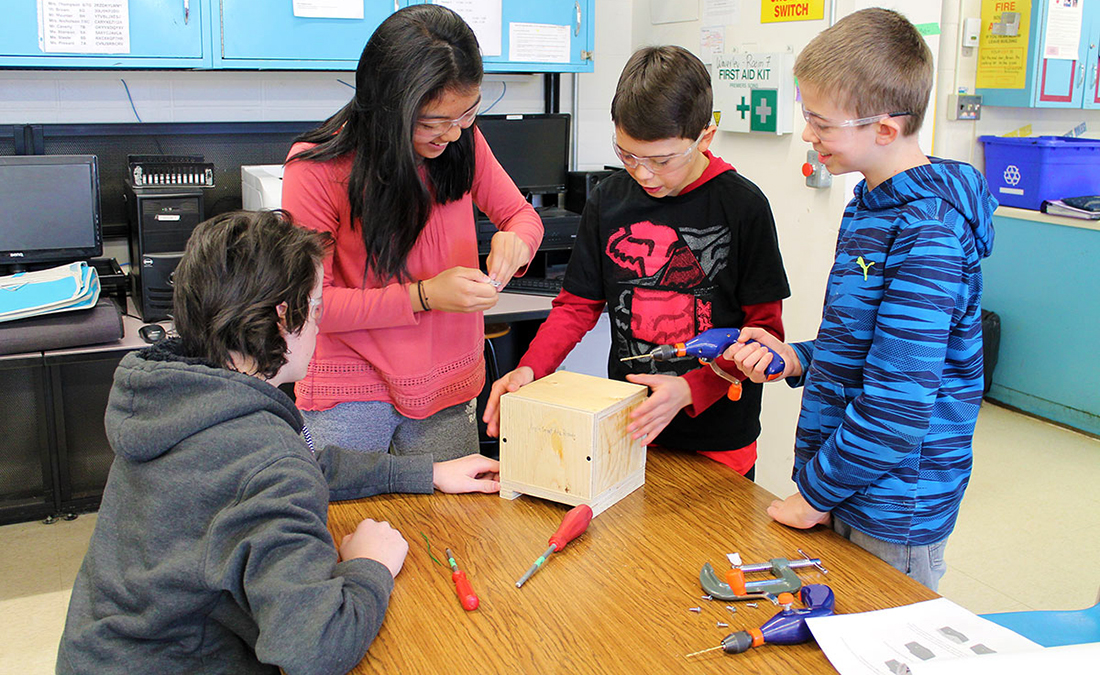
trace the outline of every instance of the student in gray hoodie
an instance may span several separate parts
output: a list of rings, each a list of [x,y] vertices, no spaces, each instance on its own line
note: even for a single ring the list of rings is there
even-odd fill
[[[409,544],[385,522],[365,520],[336,546],[326,526],[329,501],[394,492],[498,492],[497,462],[477,455],[432,465],[431,457],[349,452],[337,447],[313,448],[297,408],[277,386],[302,378],[312,355],[321,313],[321,264],[326,244],[321,235],[293,226],[281,212],[235,212],[206,221],[195,230],[175,275],[175,324],[180,336],[126,356],[117,369],[104,420],[115,455],[89,549],[75,582],[57,661],[57,673],[201,672],[214,673],[343,673],[356,666],[378,631]]]

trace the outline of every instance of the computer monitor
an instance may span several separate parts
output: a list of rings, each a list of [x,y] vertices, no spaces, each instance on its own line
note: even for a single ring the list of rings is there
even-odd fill
[[[97,162],[95,155],[0,156],[0,267],[7,272],[46,263],[59,264],[99,256],[102,252],[100,197]]]
[[[567,183],[570,136],[570,115],[548,114],[482,115],[477,117],[477,124],[499,162],[520,190],[526,194],[551,194],[565,191]]]

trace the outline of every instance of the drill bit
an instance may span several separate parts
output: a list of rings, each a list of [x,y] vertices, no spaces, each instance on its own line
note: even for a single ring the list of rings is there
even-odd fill
[[[652,354],[643,354],[639,355],[625,357],[623,357],[619,360],[622,362],[639,359],[646,358],[652,358]]]

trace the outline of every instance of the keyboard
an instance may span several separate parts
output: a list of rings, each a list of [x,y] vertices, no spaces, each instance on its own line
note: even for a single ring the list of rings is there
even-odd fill
[[[562,279],[558,278],[553,278],[549,279],[543,278],[520,277],[514,278],[504,287],[503,292],[534,295],[549,296],[557,296],[562,287]]]

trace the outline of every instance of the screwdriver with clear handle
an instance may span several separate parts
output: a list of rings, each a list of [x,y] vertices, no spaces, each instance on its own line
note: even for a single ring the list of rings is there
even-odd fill
[[[565,516],[561,524],[549,540],[549,547],[543,555],[539,557],[527,571],[516,583],[516,587],[520,588],[544,563],[549,556],[556,551],[564,549],[566,545],[586,530],[593,516],[590,506],[582,504],[571,509]]]

